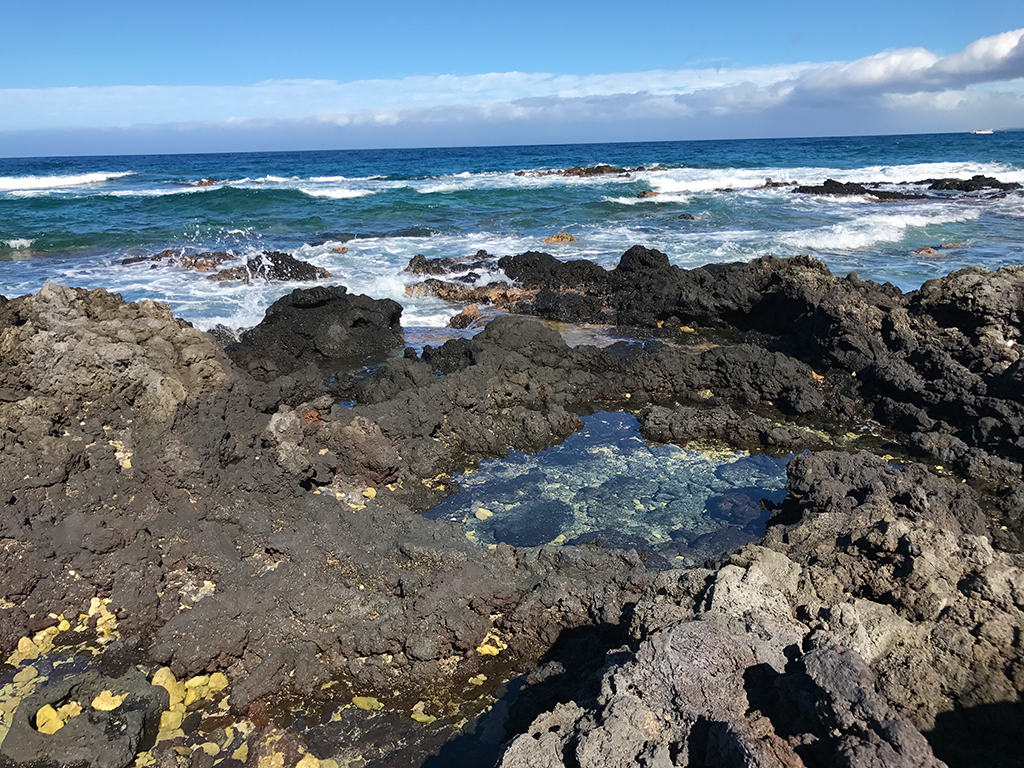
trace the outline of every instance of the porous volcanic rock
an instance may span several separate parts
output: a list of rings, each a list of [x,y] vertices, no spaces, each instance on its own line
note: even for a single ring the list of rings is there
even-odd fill
[[[588,678],[562,681],[571,690],[552,705],[550,685],[542,676],[520,696],[525,703],[549,702],[506,750],[502,766],[628,764],[685,755],[698,764],[847,766],[874,765],[939,766],[923,731],[941,755],[950,749],[939,713],[1017,702],[1022,684],[1022,651],[996,638],[1001,628],[1018,625],[1024,606],[1012,585],[1024,577],[1020,556],[994,551],[983,533],[982,515],[971,492],[955,481],[936,477],[918,464],[895,468],[870,455],[824,453],[800,456],[790,464],[787,500],[763,542],[739,550],[712,568],[663,572],[658,586],[639,599],[630,625],[634,648]],[[967,752],[982,764],[991,756],[982,742]]]
[[[18,766],[88,765],[100,768],[124,768],[134,763],[138,752],[153,746],[157,736],[161,711],[168,708],[168,693],[164,688],[151,685],[137,669],[121,677],[107,677],[91,672],[48,683],[23,701],[13,717],[10,730],[0,746],[0,759]],[[70,718],[65,725],[51,734],[36,729],[35,714],[45,706],[57,707],[70,702],[78,702],[82,713]],[[114,708],[96,708],[92,703],[105,691],[122,698]]]
[[[344,285],[309,289],[297,289],[272,304],[259,324],[241,335],[240,341],[227,349],[233,360],[262,381],[290,373],[300,366],[313,361],[320,365],[341,365],[354,363],[381,356],[404,341],[404,334],[400,322],[402,307],[389,299],[376,300],[364,295],[350,295]]]
[[[110,600],[104,631],[119,634],[93,664],[113,663],[119,652],[150,671],[165,664],[180,678],[223,671],[232,685],[230,717],[251,717],[253,755],[274,741],[323,759],[355,759],[337,740],[352,737],[363,752],[415,764],[427,758],[409,729],[395,745],[385,719],[439,718],[421,744],[476,738],[451,725],[490,703],[489,760],[506,739],[506,764],[550,765],[708,762],[749,765],[929,765],[952,754],[963,765],[1006,758],[1014,737],[1001,735],[1024,686],[1018,628],[1024,623],[1024,580],[1013,531],[1024,504],[1019,485],[1022,363],[1017,348],[1024,269],[964,270],[910,292],[835,275],[809,256],[679,270],[657,251],[636,247],[611,272],[583,262],[565,268],[544,257],[516,259],[556,310],[559,295],[577,295],[651,336],[606,347],[567,346],[555,329],[535,318],[500,317],[474,337],[390,358],[341,397],[330,382],[401,343],[398,306],[323,287],[286,296],[232,362],[215,341],[150,301],[133,305],[105,292],[47,286],[35,295],[0,302],[0,581],[0,645],[11,665],[0,670],[5,686],[35,652],[42,666],[67,653],[59,619]],[[643,554],[595,545],[478,548],[459,527],[416,515],[452,493],[451,475],[482,459],[546,447],[580,428],[580,413],[629,407],[651,438],[786,451],[815,449],[789,463],[788,495],[763,539],[691,570],[647,569]],[[919,454],[930,466],[823,449],[862,444]],[[196,723],[160,754],[199,747]],[[502,698],[501,683],[524,671],[526,684],[513,702]],[[991,725],[992,739],[959,739],[980,721]],[[294,361],[303,357],[309,375],[299,397]],[[350,704],[341,726],[317,716]],[[271,722],[287,710],[292,726]]]
[[[841,182],[831,179],[827,179],[820,185],[802,185],[795,187],[794,192],[802,194],[811,194],[841,196],[863,196],[882,201],[889,201],[911,199],[917,195],[876,188],[869,188],[860,183],[852,182]]]

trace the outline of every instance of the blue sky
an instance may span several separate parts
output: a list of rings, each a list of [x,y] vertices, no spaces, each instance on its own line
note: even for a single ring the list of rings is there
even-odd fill
[[[557,2],[364,2],[176,0],[67,2],[4,0],[0,10],[0,156],[140,152],[215,151],[722,138],[947,131],[1024,126],[1024,11],[1019,0],[975,3],[909,0],[843,2],[792,0],[788,2]]]

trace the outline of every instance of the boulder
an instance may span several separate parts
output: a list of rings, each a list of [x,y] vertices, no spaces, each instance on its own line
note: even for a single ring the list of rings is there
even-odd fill
[[[309,289],[298,289],[271,304],[260,324],[242,334],[239,342],[226,349],[233,360],[261,380],[287,374],[309,363],[325,367],[350,366],[378,358],[404,343],[404,333],[400,323],[402,307],[390,299],[376,300],[364,295],[350,295],[344,285]]]

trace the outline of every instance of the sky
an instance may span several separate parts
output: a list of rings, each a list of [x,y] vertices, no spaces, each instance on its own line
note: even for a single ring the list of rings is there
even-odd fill
[[[4,0],[0,5],[0,156],[30,156],[518,144],[919,133],[1024,127],[1024,7],[1019,0],[970,3],[941,0],[791,0],[787,2],[657,0],[572,2],[524,0],[509,4],[466,2],[266,0],[131,0]]]

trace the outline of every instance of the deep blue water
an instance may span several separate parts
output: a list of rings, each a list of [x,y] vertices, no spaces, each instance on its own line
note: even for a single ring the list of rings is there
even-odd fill
[[[0,292],[8,296],[37,290],[45,282],[110,288],[130,299],[151,298],[168,302],[176,313],[204,328],[220,321],[235,327],[257,323],[267,305],[294,285],[230,285],[167,266],[121,265],[122,259],[168,249],[231,250],[240,258],[267,249],[284,250],[324,267],[355,292],[396,299],[405,306],[407,325],[442,325],[452,311],[435,300],[407,298],[404,287],[413,279],[401,271],[413,255],[462,256],[484,249],[497,256],[542,248],[561,258],[589,258],[612,266],[624,250],[637,243],[660,248],[679,266],[748,259],[767,253],[817,255],[839,275],[851,271],[910,290],[925,280],[971,264],[992,268],[1024,261],[1024,194],[947,195],[896,203],[797,195],[786,189],[755,190],[767,178],[819,185],[823,180],[905,182],[938,177],[968,178],[978,173],[1024,183],[1024,131],[983,136],[964,134],[875,137],[316,152],[19,159],[0,159]],[[598,163],[648,169],[620,177],[568,178],[543,172]],[[579,238],[570,245],[543,246],[543,237],[565,230]],[[959,243],[935,256],[917,255],[917,247]],[[195,182],[212,177],[217,183],[200,188]],[[636,198],[643,191],[658,192],[656,197]]]

